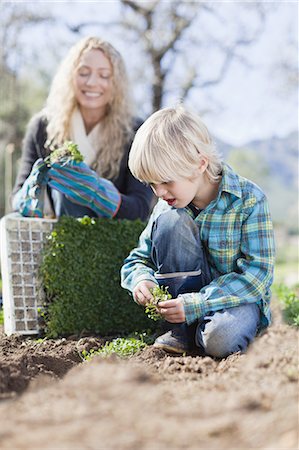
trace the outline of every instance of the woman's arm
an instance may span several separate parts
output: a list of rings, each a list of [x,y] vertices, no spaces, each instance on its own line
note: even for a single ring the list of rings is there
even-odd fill
[[[118,211],[115,218],[122,219],[128,219],[133,220],[139,218],[144,221],[148,218],[151,208],[153,200],[153,194],[150,188],[144,185],[132,176],[128,168],[127,169],[125,186],[125,190],[123,193],[120,189],[121,197],[121,203]]]
[[[119,175],[115,181],[115,185],[118,189],[121,195],[121,204],[117,214],[116,214],[115,218],[122,219],[128,219],[132,220],[140,218],[141,220],[146,221],[155,203],[153,193],[150,187],[146,186],[136,179],[131,173],[128,166],[129,152],[132,144],[132,140],[126,147],[124,156],[121,163]],[[142,123],[141,119],[135,119],[134,132],[135,134]]]
[[[46,121],[44,117],[39,113],[32,118],[27,127],[27,130],[23,141],[22,148],[22,153],[21,160],[17,176],[14,187],[12,193],[12,197],[20,190],[31,171],[33,166],[37,159],[47,157],[47,153],[44,148],[44,144],[46,140]]]

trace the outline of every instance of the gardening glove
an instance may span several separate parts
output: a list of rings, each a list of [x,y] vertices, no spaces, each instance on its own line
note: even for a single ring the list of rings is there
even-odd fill
[[[17,211],[21,214],[26,217],[34,217],[41,218],[43,217],[44,197],[43,193],[48,181],[48,167],[41,157],[34,164],[30,173],[28,177],[25,181],[22,187],[13,198],[13,209]]]
[[[62,164],[56,163],[52,163],[49,172],[49,186],[59,191],[72,201],[83,206],[87,206],[95,212],[97,216],[109,218],[114,217],[118,210],[121,202],[121,196],[119,192],[112,182],[98,176],[96,172],[91,169],[83,162],[70,161]]]

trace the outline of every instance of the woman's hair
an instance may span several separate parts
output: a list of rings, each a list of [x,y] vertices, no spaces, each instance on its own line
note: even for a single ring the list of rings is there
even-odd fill
[[[100,49],[112,64],[112,86],[113,92],[112,99],[107,108],[107,113],[101,122],[99,141],[99,147],[96,151],[102,176],[113,178],[117,176],[126,143],[132,138],[132,106],[129,94],[129,85],[124,62],[119,52],[109,43],[95,37],[86,37],[73,46],[66,57],[61,63],[53,80],[46,104],[45,112],[48,120],[47,133],[48,137],[47,144],[50,148],[59,146],[66,140],[70,140],[70,130],[71,116],[77,105],[74,89],[74,76],[78,67],[83,54],[93,49]]]
[[[129,157],[129,167],[133,175],[138,179],[144,182],[151,183],[157,183],[172,181],[178,178],[190,178],[199,165],[201,155],[206,158],[208,162],[206,173],[209,178],[212,182],[218,182],[221,176],[222,166],[222,160],[220,155],[217,151],[207,128],[198,115],[186,110],[181,104],[178,107],[161,109],[150,116],[143,124],[136,133],[131,149]]]

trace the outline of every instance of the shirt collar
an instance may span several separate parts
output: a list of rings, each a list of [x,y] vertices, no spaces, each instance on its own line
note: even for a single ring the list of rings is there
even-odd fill
[[[219,189],[219,196],[224,191],[229,193],[239,198],[243,197],[242,196],[242,192],[240,184],[240,181],[238,176],[228,164],[224,163],[223,165],[222,172],[222,178]]]

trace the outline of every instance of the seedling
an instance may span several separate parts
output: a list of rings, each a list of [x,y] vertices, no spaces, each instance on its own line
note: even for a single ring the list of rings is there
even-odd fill
[[[143,334],[139,334],[139,338],[131,336],[127,337],[122,337],[116,338],[109,342],[108,342],[98,350],[92,349],[89,353],[84,349],[82,353],[83,359],[88,361],[94,357],[94,356],[99,355],[103,357],[107,357],[115,354],[121,357],[125,358],[130,357],[144,349],[147,345],[144,339]]]
[[[67,164],[74,161],[79,163],[83,161],[83,157],[78,148],[77,144],[76,144],[71,141],[66,141],[61,147],[51,152],[51,154],[44,160],[47,164],[51,165],[55,163],[63,164]]]
[[[158,303],[164,301],[168,300],[172,298],[171,294],[168,291],[168,287],[161,286],[156,286],[150,290],[153,296],[153,297],[147,305],[146,304],[145,312],[149,318],[155,321],[160,320],[162,317],[158,309]]]

